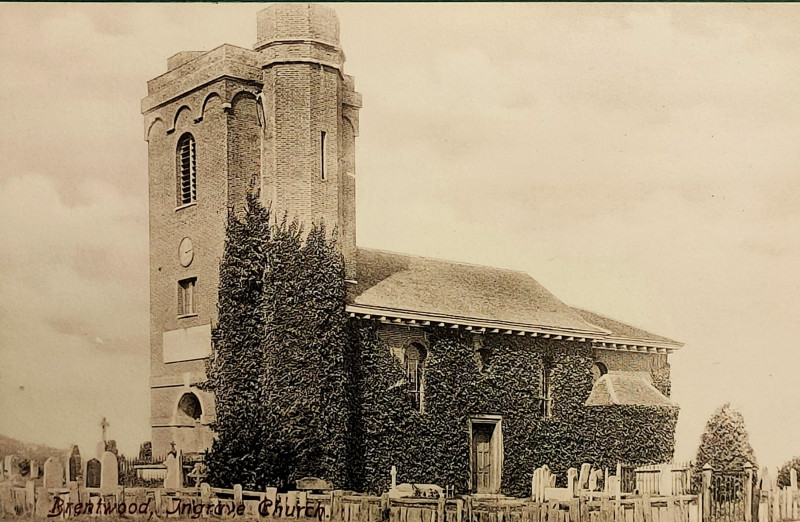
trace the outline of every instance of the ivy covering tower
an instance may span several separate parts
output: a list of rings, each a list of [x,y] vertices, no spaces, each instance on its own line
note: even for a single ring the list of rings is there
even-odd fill
[[[294,480],[309,475],[321,476],[338,484],[348,484],[346,469],[348,421],[348,380],[345,366],[347,345],[343,264],[334,244],[326,239],[325,226],[314,224],[305,239],[297,222],[270,225],[270,214],[255,197],[250,196],[244,216],[231,215],[220,277],[220,320],[213,333],[214,353],[208,361],[206,389],[215,395],[217,420],[213,427],[217,434],[209,460],[211,482],[217,484],[239,483],[248,487],[287,486]]]
[[[270,214],[255,197],[249,197],[245,215],[240,217],[230,212],[224,254],[220,265],[219,320],[213,331],[213,356],[207,360],[207,380],[204,389],[213,393],[216,401],[216,421],[212,426],[218,437],[213,444],[209,463],[211,483],[254,485],[258,482],[257,477],[264,473],[258,468],[263,465],[262,457],[265,432],[263,405],[264,379],[263,335],[266,319],[264,283],[268,257],[273,244],[271,240]]]

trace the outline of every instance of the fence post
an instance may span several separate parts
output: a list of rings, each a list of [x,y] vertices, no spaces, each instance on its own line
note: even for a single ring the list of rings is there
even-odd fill
[[[745,475],[745,482],[744,486],[745,494],[745,522],[752,522],[753,502],[753,467],[751,463],[747,462],[744,467]]]
[[[707,462],[702,469],[703,476],[702,477],[702,522],[710,522],[711,518],[711,500],[710,491],[712,475],[712,466]]]

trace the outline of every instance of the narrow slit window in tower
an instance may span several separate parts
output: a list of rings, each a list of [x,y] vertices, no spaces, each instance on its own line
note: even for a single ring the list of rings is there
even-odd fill
[[[326,157],[325,153],[326,145],[326,132],[322,130],[321,135],[321,148],[320,152],[321,170],[320,169],[321,175],[321,179],[324,180],[326,179]]]

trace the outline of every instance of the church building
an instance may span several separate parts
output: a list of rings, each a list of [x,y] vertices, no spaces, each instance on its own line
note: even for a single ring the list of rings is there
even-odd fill
[[[205,379],[205,361],[212,353],[211,331],[216,322],[219,273],[229,208],[241,208],[249,191],[259,193],[263,203],[306,224],[323,219],[329,229],[336,227],[347,276],[349,316],[394,365],[390,371],[364,377],[382,393],[403,395],[405,411],[419,428],[416,441],[429,436],[426,454],[415,454],[414,440],[388,447],[382,430],[391,429],[391,423],[365,423],[364,455],[385,472],[393,464],[410,482],[430,482],[452,478],[458,489],[482,493],[521,490],[535,465],[572,466],[578,458],[650,461],[671,457],[677,408],[670,400],[668,356],[682,344],[595,313],[566,305],[526,273],[363,248],[356,243],[356,147],[362,98],[345,70],[337,16],[330,6],[280,3],[257,14],[257,41],[251,50],[226,44],[209,51],[183,51],[167,59],[167,71],[148,82],[148,95],[141,101],[149,160],[151,417],[153,454],[165,455],[173,443],[186,454],[210,448],[214,435],[208,425],[215,419],[213,395],[197,389]],[[460,390],[437,388],[443,372],[435,370],[440,347],[445,347],[459,374]],[[664,443],[652,452],[653,434],[641,427],[654,425],[663,431]],[[376,489],[384,478],[364,472],[366,487]],[[386,409],[379,398],[364,406],[364,413]],[[612,443],[606,437],[621,424],[629,430]],[[435,468],[451,474],[446,477],[425,475]]]

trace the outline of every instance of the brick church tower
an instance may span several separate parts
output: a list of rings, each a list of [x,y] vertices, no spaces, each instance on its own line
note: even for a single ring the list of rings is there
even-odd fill
[[[211,353],[211,329],[217,319],[217,295],[228,208],[241,208],[248,191],[257,192],[278,218],[286,212],[306,225],[323,220],[331,233],[335,228],[349,279],[355,279],[355,141],[361,97],[354,89],[354,79],[343,73],[344,54],[339,43],[339,24],[335,12],[326,6],[303,4],[275,4],[257,14],[257,40],[253,50],[227,45],[208,51],[185,51],[168,58],[166,73],[148,82],[148,95],[142,102],[149,159],[151,336],[151,424],[154,455],[165,454],[173,443],[184,452],[201,451],[210,446],[214,436],[207,425],[214,420],[213,396],[196,388],[205,378],[205,360]]]

